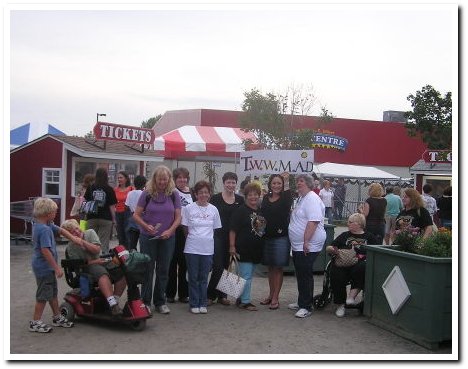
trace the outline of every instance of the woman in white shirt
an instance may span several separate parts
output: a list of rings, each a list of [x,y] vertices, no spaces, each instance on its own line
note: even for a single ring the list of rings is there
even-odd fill
[[[221,228],[221,220],[217,208],[208,202],[211,195],[211,185],[205,181],[198,181],[194,187],[194,191],[197,201],[182,208],[182,224],[187,231],[187,236],[184,250],[188,273],[189,299],[190,311],[195,314],[207,314],[207,298],[208,274],[211,269],[214,251],[214,229]]]
[[[326,234],[323,221],[325,211],[325,207],[323,203],[313,190],[313,179],[310,175],[300,174],[296,180],[296,185],[299,197],[295,207],[292,212],[288,230],[289,237],[291,244],[293,260],[295,268],[298,290],[298,298],[297,303],[289,304],[288,309],[297,310],[295,316],[302,319],[311,315],[314,285],[313,272],[313,265],[316,258],[322,249],[326,238]]]
[[[334,193],[330,183],[328,180],[324,180],[323,183],[323,188],[320,190],[319,195],[320,198],[323,202],[325,206],[325,215],[328,219],[328,223],[332,225],[333,219],[333,217]]]
[[[140,230],[137,224],[133,218],[133,214],[136,208],[139,198],[145,187],[147,180],[145,176],[139,175],[135,177],[134,182],[135,189],[129,192],[126,199],[125,204],[131,214],[128,219],[126,230],[127,246],[128,250],[136,250],[140,233]]]

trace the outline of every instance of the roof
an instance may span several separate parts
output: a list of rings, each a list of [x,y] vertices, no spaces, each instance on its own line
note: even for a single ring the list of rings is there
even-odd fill
[[[241,152],[244,151],[244,140],[250,140],[255,143],[257,138],[250,132],[243,132],[240,128],[220,127],[194,126],[186,125],[157,137],[154,142],[154,149],[164,151],[165,157],[172,157],[176,155],[184,155],[188,153],[203,153],[212,155]]]
[[[135,145],[133,148],[127,143],[116,141],[107,141],[104,148],[104,141],[98,141],[94,142],[83,137],[54,135],[47,134],[37,139],[10,151],[13,153],[20,150],[38,141],[49,137],[63,143],[67,149],[83,157],[97,157],[102,158],[124,160],[155,161],[159,162],[163,161],[163,157],[153,150],[145,148],[143,152],[141,152],[141,145]]]
[[[414,164],[410,169],[410,173],[415,174],[424,174],[443,175],[452,174],[452,163],[435,163],[427,162],[422,159]]]
[[[46,123],[32,122],[34,123],[27,123],[21,126],[14,129],[10,130],[10,149],[23,145],[36,139],[46,134],[65,135],[64,133],[50,124]]]
[[[349,165],[326,162],[318,165],[314,165],[314,170],[317,175],[321,175],[327,177],[333,177],[338,178],[338,177],[358,179],[379,179],[398,180],[401,178],[399,177],[374,167],[353,165]]]

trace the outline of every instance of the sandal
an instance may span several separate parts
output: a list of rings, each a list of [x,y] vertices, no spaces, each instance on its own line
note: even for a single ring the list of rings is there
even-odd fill
[[[271,304],[272,300],[271,298],[266,298],[259,303],[262,305],[267,305]]]
[[[277,303],[271,303],[269,309],[272,310],[276,310],[278,309],[280,304],[278,303],[280,302],[275,302]]]
[[[231,304],[230,300],[226,298],[220,298],[222,299],[218,299],[218,302],[222,305],[223,305],[227,306]]]
[[[249,311],[257,311],[257,307],[254,305],[250,303],[245,303],[247,304],[240,303],[242,304],[238,305],[239,308]]]

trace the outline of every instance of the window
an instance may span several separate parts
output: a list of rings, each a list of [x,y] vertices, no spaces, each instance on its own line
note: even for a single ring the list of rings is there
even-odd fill
[[[47,197],[52,197],[56,198],[60,197],[60,189],[61,173],[61,169],[43,168],[42,192],[42,196]]]
[[[443,176],[424,176],[423,179],[423,185],[427,183],[427,184],[431,184],[433,188],[432,196],[437,199],[437,198],[441,197],[445,188],[452,185],[452,179],[451,177]]]

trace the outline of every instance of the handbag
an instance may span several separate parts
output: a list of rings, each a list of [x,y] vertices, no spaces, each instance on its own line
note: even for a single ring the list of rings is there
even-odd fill
[[[243,291],[245,286],[246,280],[238,275],[238,263],[235,257],[231,256],[229,265],[228,270],[224,269],[221,277],[217,285],[216,289],[226,294],[235,298],[239,298]],[[236,271],[232,272],[234,266],[236,267]]]
[[[354,265],[358,262],[358,258],[354,249],[355,248],[350,248],[352,249],[338,249],[335,258],[335,265],[338,267],[350,267]]]

